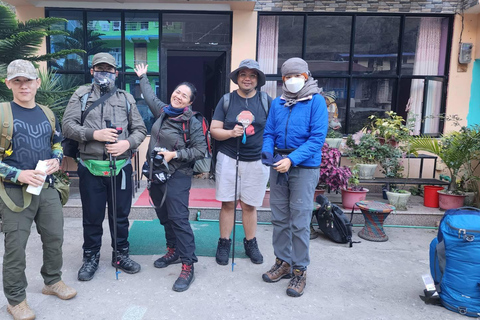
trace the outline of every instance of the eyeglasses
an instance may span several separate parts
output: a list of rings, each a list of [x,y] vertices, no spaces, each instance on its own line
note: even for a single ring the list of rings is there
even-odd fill
[[[254,80],[258,78],[258,75],[255,73],[248,74],[246,73],[241,73],[237,76],[240,78],[248,78],[252,80]]]

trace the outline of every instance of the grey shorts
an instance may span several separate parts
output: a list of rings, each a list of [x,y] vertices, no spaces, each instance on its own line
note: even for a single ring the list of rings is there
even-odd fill
[[[248,205],[258,207],[262,205],[269,176],[269,168],[262,164],[261,160],[250,162],[239,161],[238,174],[237,198]],[[236,159],[231,158],[220,152],[217,154],[216,171],[216,200],[224,202],[235,201],[235,186],[236,164]]]

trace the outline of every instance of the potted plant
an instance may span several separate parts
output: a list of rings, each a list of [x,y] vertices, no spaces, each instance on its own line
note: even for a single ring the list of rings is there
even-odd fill
[[[345,188],[341,188],[342,202],[342,207],[349,210],[353,208],[356,202],[361,201],[366,199],[366,194],[369,190],[365,188],[359,186],[359,171],[356,165],[351,171],[351,175],[348,181],[348,186]]]
[[[375,115],[369,116],[370,122],[364,129],[369,130],[375,135],[377,136],[381,144],[387,142],[393,146],[398,147],[399,143],[409,138],[410,134],[410,129],[405,120],[402,116],[397,115],[397,113],[392,111],[385,112],[386,118],[380,118]]]
[[[325,143],[327,143],[331,148],[335,148],[339,149],[341,144],[343,140],[343,134],[340,132],[331,128],[329,128],[326,136]]]
[[[318,184],[316,189],[327,189],[331,192],[333,191],[338,192],[342,188],[346,188],[348,184],[348,181],[352,174],[349,168],[345,166],[339,167],[341,155],[340,151],[336,148],[329,147],[326,143],[322,149],[322,160],[320,168],[320,176]]]
[[[382,162],[389,153],[391,148],[386,145],[382,145],[371,132],[364,132],[360,131],[348,137],[346,141],[346,150],[352,163],[357,166],[359,173],[359,179],[373,179],[373,177],[377,167],[377,163]]]
[[[456,182],[462,169],[466,170],[471,173],[472,167],[471,161],[480,159],[480,126],[474,126],[472,127],[463,127],[457,132],[453,132],[443,135],[439,139],[427,136],[420,136],[411,140],[411,144],[414,151],[421,150],[433,153],[439,157],[446,166],[450,175],[450,183],[447,191],[442,190],[438,191],[440,208],[445,210],[462,206],[464,201],[465,195],[463,191],[458,190]]]
[[[466,196],[464,200],[464,206],[475,206],[476,202],[476,197],[478,185],[476,181],[474,176],[469,176],[465,173],[464,173],[459,181],[457,181],[457,190],[458,190],[462,191],[465,195]]]

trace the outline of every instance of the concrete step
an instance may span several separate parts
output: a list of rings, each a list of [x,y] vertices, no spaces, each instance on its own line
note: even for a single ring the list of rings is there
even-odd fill
[[[385,223],[387,225],[418,226],[424,226],[435,227],[443,216],[444,212],[436,208],[430,208],[423,206],[423,198],[418,196],[411,196],[409,202],[407,211],[397,211],[389,215]],[[71,187],[71,192],[69,201],[63,208],[65,217],[81,218],[82,214],[81,202],[78,187]],[[218,220],[220,208],[190,207],[190,220],[204,219],[213,220]],[[132,206],[129,218],[132,220],[151,220],[157,218],[153,207],[149,206]],[[270,208],[257,208],[259,223],[270,223],[271,219],[271,212]],[[342,208],[341,203],[341,194],[330,193],[327,196],[331,202],[338,205]],[[369,192],[367,195],[367,200],[375,200],[387,203],[388,201],[383,199],[381,193],[375,193]],[[355,224],[364,224],[364,219],[359,210],[356,210],[351,221]],[[145,183],[142,182],[140,188],[136,193],[135,197],[132,202],[134,204],[145,188]],[[240,208],[237,211],[237,221],[242,221],[242,212]],[[344,210],[349,219],[351,211]]]

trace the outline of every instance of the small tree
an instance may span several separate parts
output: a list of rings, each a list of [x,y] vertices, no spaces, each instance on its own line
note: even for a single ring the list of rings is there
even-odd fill
[[[5,81],[8,64],[12,61],[18,59],[23,59],[31,61],[34,63],[42,61],[47,61],[68,55],[74,53],[81,53],[85,51],[76,49],[63,50],[50,54],[40,55],[36,55],[38,50],[46,36],[57,35],[65,35],[65,31],[53,30],[49,30],[49,27],[57,23],[66,23],[68,20],[61,18],[49,18],[31,19],[25,22],[18,21],[13,11],[6,6],[0,5],[0,101],[7,101],[12,99],[11,93],[5,85]]]

